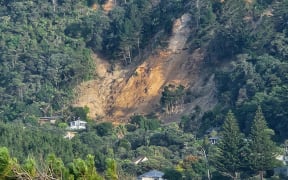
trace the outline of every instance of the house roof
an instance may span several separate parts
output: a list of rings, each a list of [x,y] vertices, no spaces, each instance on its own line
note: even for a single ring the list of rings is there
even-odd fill
[[[210,134],[211,132],[216,131],[216,132],[220,131],[220,127],[214,127],[210,128],[204,132],[207,134]]]
[[[141,162],[147,161],[149,159],[145,156],[140,156],[136,158],[137,159],[132,160],[132,163],[137,164]]]
[[[139,178],[145,177],[156,178],[160,178],[165,174],[163,172],[156,170],[152,170],[139,176]]]
[[[86,121],[76,120],[75,121],[71,121],[73,122],[86,123],[84,124],[88,123]],[[70,122],[70,123],[71,123],[71,122]]]
[[[39,117],[40,120],[51,120],[60,118],[63,116],[46,116],[42,117]]]
[[[210,137],[209,140],[217,140],[221,138],[218,136],[212,136],[214,137]]]

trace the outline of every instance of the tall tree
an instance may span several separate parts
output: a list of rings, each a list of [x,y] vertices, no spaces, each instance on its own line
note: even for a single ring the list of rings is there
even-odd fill
[[[87,154],[86,162],[88,169],[86,177],[89,180],[103,180],[103,178],[97,173],[94,162],[94,156],[93,156],[89,154],[88,156]]]
[[[105,175],[107,180],[116,180],[118,179],[117,170],[117,165],[115,160],[113,159],[108,158],[106,161],[106,168]]]
[[[263,114],[260,106],[258,106],[251,129],[250,139],[251,139],[249,147],[250,152],[249,159],[248,157],[251,170],[258,172],[261,180],[263,179],[264,171],[269,169],[273,167],[275,164],[276,159],[275,158],[276,151],[276,147],[274,143],[271,139],[271,137],[274,133],[273,130],[268,128],[266,121]]]
[[[4,147],[1,147],[0,150],[0,177],[1,179],[6,177],[11,171],[11,166],[9,165],[11,165],[10,161],[11,161],[8,149]]]
[[[242,166],[242,150],[244,146],[243,140],[243,136],[240,131],[239,128],[237,121],[234,116],[234,115],[230,110],[227,115],[223,125],[223,129],[221,133],[221,139],[217,146],[218,148],[218,153],[216,153],[214,161],[217,170],[225,176],[232,177],[230,178],[235,179],[239,178],[239,174]]]

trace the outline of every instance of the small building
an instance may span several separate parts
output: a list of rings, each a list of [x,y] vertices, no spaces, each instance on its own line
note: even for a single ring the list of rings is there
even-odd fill
[[[215,144],[219,141],[219,137],[217,136],[213,136],[209,138],[209,142],[214,145]]]
[[[132,161],[132,163],[136,165],[143,162],[148,161],[148,158],[145,156],[141,156],[137,158]]]
[[[152,170],[148,172],[141,175],[137,177],[137,180],[164,180],[166,179],[162,178],[164,175],[164,173],[160,171],[156,170]]]
[[[87,122],[83,121],[82,122],[79,118],[78,120],[70,122],[69,125],[70,126],[66,129],[73,130],[81,130],[86,129],[86,126]]]
[[[39,117],[38,122],[40,125],[47,124],[55,124],[57,119],[61,118],[61,116],[48,116],[46,117]]]

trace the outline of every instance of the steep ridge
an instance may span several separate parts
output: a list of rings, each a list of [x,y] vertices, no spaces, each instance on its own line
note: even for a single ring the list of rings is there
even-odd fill
[[[83,107],[86,106],[90,108],[89,116],[92,118],[107,120],[119,122],[127,121],[132,114],[147,114],[152,112],[159,113],[161,110],[159,102],[160,102],[161,94],[165,86],[170,84],[177,85],[182,85],[192,93],[197,94],[191,103],[184,105],[183,110],[177,114],[190,113],[197,104],[204,111],[212,108],[216,103],[213,75],[210,77],[204,77],[200,70],[203,59],[203,50],[197,49],[192,53],[185,48],[187,40],[190,34],[191,28],[189,25],[190,18],[189,14],[185,14],[174,22],[173,33],[171,37],[167,48],[158,50],[141,64],[133,69],[124,69],[117,65],[112,73],[110,70],[110,64],[95,55],[94,58],[97,65],[96,71],[98,75],[97,79],[91,81],[85,82],[78,86],[77,91],[77,95],[74,105]],[[171,119],[171,116],[166,116],[160,113],[161,119]]]

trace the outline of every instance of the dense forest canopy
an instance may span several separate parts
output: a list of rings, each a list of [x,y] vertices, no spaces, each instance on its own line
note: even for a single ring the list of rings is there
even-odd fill
[[[79,40],[73,39],[65,35],[65,29],[67,25],[74,21],[77,13],[80,16],[79,12],[72,12],[81,3],[71,2],[59,2],[57,7],[54,10],[52,2],[30,1],[1,1],[1,23],[0,27],[1,35],[1,49],[0,53],[1,61],[1,119],[5,121],[10,121],[18,118],[30,120],[33,116],[48,115],[47,109],[58,110],[66,103],[71,101],[72,95],[71,89],[78,83],[93,76],[94,65],[90,55],[90,50],[85,47],[85,43]]]
[[[0,115],[2,120],[7,121],[11,121],[17,119],[33,120],[33,116],[47,116],[48,112],[56,111],[55,113],[65,110],[66,106],[73,98],[72,90],[75,85],[94,76],[94,62],[91,58],[92,51],[97,52],[112,59],[122,61],[126,64],[131,62],[133,57],[140,53],[143,48],[147,46],[155,34],[164,29],[168,33],[171,29],[172,23],[175,18],[181,14],[184,8],[185,1],[162,1],[156,4],[149,0],[129,1],[121,1],[117,2],[117,6],[108,12],[102,10],[100,5],[106,2],[88,1],[76,1],[72,0],[54,1],[45,2],[39,1],[1,1],[0,4],[1,26],[0,24],[1,38],[0,56],[1,60],[1,103],[0,107],[1,111]],[[98,8],[92,8],[99,3]]]
[[[91,172],[94,178],[116,179],[126,177],[134,177],[151,169],[164,170],[167,177],[198,178],[210,178],[209,173],[213,174],[215,179],[223,179],[223,175],[232,178],[246,178],[259,174],[262,178],[265,171],[282,164],[274,161],[277,153],[281,153],[272,140],[281,145],[288,137],[288,115],[287,111],[288,97],[288,1],[260,0],[118,0],[111,10],[105,10],[102,5],[108,2],[104,0],[53,0],[49,1],[33,0],[28,1],[18,0],[0,0],[0,145],[9,148],[0,148],[0,177],[13,176],[20,172],[12,172],[8,165],[12,163],[16,170],[21,164],[29,175],[35,175],[35,160],[43,163],[56,162],[61,165],[61,171],[69,178],[81,179]],[[74,97],[73,88],[80,83],[95,77],[95,63],[91,55],[96,53],[107,58],[112,64],[118,62],[127,65],[145,57],[148,50],[167,47],[167,38],[171,35],[173,21],[188,12],[191,16],[190,25],[192,29],[187,45],[189,52],[199,48],[203,49],[205,57],[203,67],[207,73],[215,74],[215,78],[219,103],[212,111],[204,112],[198,107],[193,112],[173,121],[181,122],[164,125],[154,115],[146,116],[138,115],[131,118],[130,124],[114,126],[109,122],[99,123],[89,122],[86,130],[80,132],[71,140],[64,139],[65,127],[61,122],[54,126],[38,126],[36,121],[39,116],[62,115],[69,116],[71,112],[83,120],[90,120],[87,116],[89,109],[69,107]],[[172,113],[178,106],[183,104],[188,93],[182,85],[164,88],[160,102],[164,109]],[[228,138],[215,146],[210,144],[208,138],[224,135]],[[138,166],[130,162],[139,156],[149,156],[149,161]],[[234,168],[227,168],[232,160],[222,162],[223,158],[240,154],[235,160]],[[221,133],[214,132],[207,135],[206,130],[212,127],[220,129]],[[59,179],[59,173],[51,175]],[[81,164],[85,170],[81,175]],[[257,146],[265,144],[266,149]],[[19,161],[10,159],[10,155]],[[266,160],[260,162],[259,157]],[[245,158],[248,153],[250,158]]]

